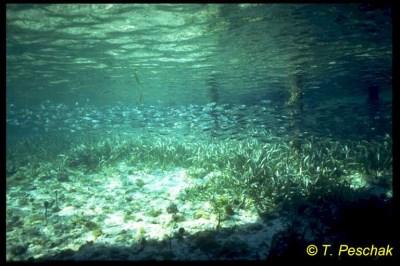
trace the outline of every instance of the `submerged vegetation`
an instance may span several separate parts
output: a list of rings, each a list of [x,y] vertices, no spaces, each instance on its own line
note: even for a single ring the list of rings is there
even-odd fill
[[[7,256],[18,258],[40,257],[55,246],[66,252],[70,249],[76,250],[100,239],[100,243],[109,240],[134,242],[140,252],[153,239],[167,239],[169,248],[168,257],[178,256],[173,251],[174,240],[184,245],[186,239],[190,239],[206,256],[241,256],[252,248],[231,246],[236,240],[223,241],[223,235],[234,231],[236,226],[254,222],[256,218],[276,225],[272,217],[280,219],[276,214],[288,213],[303,208],[310,201],[323,203],[338,202],[356,202],[362,194],[369,198],[367,190],[375,186],[384,189],[380,192],[391,198],[391,179],[392,171],[391,138],[386,137],[378,141],[335,141],[331,139],[307,138],[295,145],[288,140],[271,137],[263,141],[253,138],[242,140],[209,138],[192,142],[174,137],[145,135],[141,136],[130,136],[124,135],[111,138],[97,137],[73,139],[59,139],[56,144],[52,138],[37,138],[34,146],[28,141],[19,142],[7,150],[7,199],[14,199],[7,206],[7,238],[14,243],[8,247]],[[73,240],[60,244],[66,232],[74,235]],[[33,233],[32,241],[26,243],[19,236]],[[221,241],[222,245],[210,252],[208,245],[215,246]],[[30,242],[41,252],[26,248]],[[255,223],[255,230],[264,230],[262,225]],[[44,242],[45,236],[55,238],[49,242]],[[221,236],[206,234],[208,229]],[[36,233],[32,231],[31,224],[38,228]],[[20,223],[24,226],[17,228],[11,225]]]
[[[27,145],[23,141],[14,149],[8,149],[7,162],[8,185],[14,183],[22,176],[56,178],[60,181],[68,181],[68,176],[79,170],[85,173],[92,173],[108,167],[116,163],[124,162],[130,166],[145,170],[179,167],[188,169],[188,175],[198,184],[189,188],[180,196],[193,201],[205,200],[212,203],[215,213],[220,217],[229,218],[229,213],[234,213],[235,209],[254,207],[261,214],[272,211],[286,201],[296,201],[309,196],[317,191],[322,195],[330,191],[333,187],[356,188],[373,184],[384,184],[390,189],[392,167],[391,138],[386,138],[382,141],[355,141],[344,143],[336,141],[313,138],[305,139],[300,147],[294,148],[287,142],[262,142],[253,138],[243,141],[231,140],[189,143],[174,138],[124,137],[119,136],[115,138],[83,140],[79,143],[71,140],[69,149],[61,154],[58,146],[48,143],[48,150],[41,149],[42,145]]]

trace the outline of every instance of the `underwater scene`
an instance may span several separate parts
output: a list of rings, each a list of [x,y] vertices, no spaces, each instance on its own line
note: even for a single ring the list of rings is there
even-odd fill
[[[392,139],[392,8],[384,4],[6,4],[6,261],[94,260],[165,261],[253,260],[274,261],[290,257],[333,260],[353,257],[350,247],[377,247],[362,254],[368,259],[378,260],[390,255],[389,246],[393,244]],[[330,256],[326,255],[326,244],[330,245]]]

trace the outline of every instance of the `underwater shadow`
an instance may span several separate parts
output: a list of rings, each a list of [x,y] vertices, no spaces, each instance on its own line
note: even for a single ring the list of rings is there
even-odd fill
[[[396,233],[396,221],[394,200],[382,194],[376,194],[373,189],[362,189],[354,190],[350,200],[342,200],[339,196],[344,192],[339,189],[323,195],[311,195],[310,198],[297,205],[291,214],[295,216],[288,228],[277,237],[270,251],[270,255],[266,261],[271,262],[280,262],[284,260],[296,260],[300,259],[312,262],[318,261],[325,262],[335,261],[340,262],[347,261],[360,263],[379,262],[392,263],[399,256],[396,250],[383,256],[369,255],[358,255],[344,251],[339,253],[341,246],[345,249],[346,244],[349,248],[363,248],[372,246],[386,248],[390,247],[399,248],[399,239]],[[318,253],[312,256],[307,255],[307,247],[312,244],[318,246]]]
[[[199,251],[205,254],[204,261],[253,261],[272,262],[292,261],[323,262],[352,260],[365,263],[371,261],[382,261],[386,263],[394,261],[397,254],[385,257],[367,256],[337,256],[336,252],[339,245],[344,244],[351,246],[385,246],[389,245],[397,247],[399,243],[395,231],[395,216],[393,199],[375,195],[371,195],[371,191],[364,189],[353,191],[352,201],[343,201],[337,196],[340,191],[333,191],[323,196],[319,195],[312,195],[307,199],[294,205],[284,204],[278,213],[262,216],[262,221],[266,222],[274,217],[284,217],[286,224],[285,229],[276,233],[270,241],[268,256],[264,258],[254,258],[254,250],[244,243],[251,240],[242,237],[246,233],[252,232],[256,235],[260,223],[248,224],[231,228],[223,228],[198,232],[194,234],[177,234],[169,239],[159,241],[155,240],[145,240],[129,246],[99,244],[90,242],[80,247],[78,251],[68,250],[62,251],[54,255],[45,256],[32,261],[110,261],[199,261],[195,255],[192,259],[190,254],[198,254]],[[307,256],[306,249],[309,244],[314,244],[320,247],[320,252],[315,256]],[[222,246],[217,239],[231,238],[236,235],[241,237],[242,242],[230,242]],[[333,256],[324,256],[321,251],[324,243],[331,245]],[[185,252],[187,257],[177,256]]]

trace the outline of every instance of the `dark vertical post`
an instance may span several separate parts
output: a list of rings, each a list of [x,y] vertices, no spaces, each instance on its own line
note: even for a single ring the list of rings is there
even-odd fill
[[[285,105],[289,108],[289,130],[291,135],[291,139],[290,144],[292,148],[295,152],[300,152],[302,140],[301,139],[302,124],[303,110],[303,84],[302,79],[301,72],[298,72],[291,77],[289,88],[288,87],[289,93],[289,98]]]
[[[219,101],[219,90],[218,86],[217,79],[214,73],[212,73],[207,81],[207,86],[208,96],[210,100],[214,103],[210,112],[211,117],[212,116],[214,123],[213,128],[211,132],[212,136],[215,136],[216,133],[219,128],[219,122],[218,113],[216,109],[217,105]]]

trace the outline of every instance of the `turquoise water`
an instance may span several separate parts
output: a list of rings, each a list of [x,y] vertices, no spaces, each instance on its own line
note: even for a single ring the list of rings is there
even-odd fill
[[[271,260],[286,256],[291,248],[281,244],[297,233],[300,247],[310,242],[364,241],[351,226],[337,226],[349,222],[347,210],[364,210],[366,200],[377,218],[389,219],[391,214],[392,184],[392,26],[391,7],[365,4],[183,4],[54,4],[50,5],[8,4],[6,10],[6,119],[7,229],[6,260],[49,260],[53,259],[94,260]],[[383,228],[379,239],[389,239]],[[333,215],[339,218],[331,220],[325,218]]]

